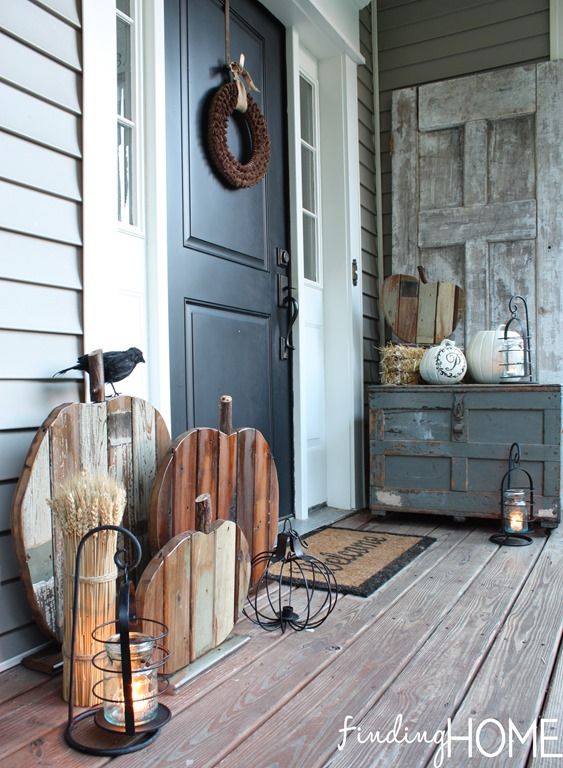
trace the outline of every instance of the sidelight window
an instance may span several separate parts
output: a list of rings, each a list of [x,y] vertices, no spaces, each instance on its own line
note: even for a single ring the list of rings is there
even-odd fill
[[[139,25],[138,0],[116,0],[116,31],[117,53],[116,71],[117,79],[117,189],[118,221],[124,226],[140,227],[140,184],[141,172],[139,158],[140,136],[140,121],[138,93],[140,75],[139,56]]]
[[[300,78],[300,107],[301,143],[302,205],[303,242],[304,264],[304,275],[306,279],[316,283],[320,282],[320,259],[319,194],[319,150],[317,111],[317,101],[318,97],[316,84],[302,74]]]

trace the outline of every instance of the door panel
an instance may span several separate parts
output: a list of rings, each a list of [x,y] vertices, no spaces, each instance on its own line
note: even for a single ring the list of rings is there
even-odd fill
[[[491,328],[508,319],[508,300],[513,293],[521,292],[528,301],[531,317],[535,318],[537,221],[541,214],[536,205],[536,151],[543,151],[536,139],[536,65],[531,65],[461,78],[395,92],[393,99],[393,271],[415,274],[418,263],[425,266],[432,281],[453,280],[466,290],[465,315],[455,332],[456,341],[467,344],[478,330]]]
[[[270,443],[278,471],[280,486],[280,516],[293,512],[291,358],[280,360],[280,337],[286,335],[288,308],[278,306],[277,283],[279,274],[288,277],[288,267],[277,263],[277,248],[288,249],[287,156],[285,69],[285,32],[283,27],[255,0],[231,0],[231,51],[234,59],[244,52],[247,66],[260,92],[253,96],[265,115],[272,145],[271,162],[265,179],[252,188],[234,190],[225,185],[210,165],[206,149],[207,113],[211,95],[226,81],[224,65],[224,8],[220,0],[166,0],[169,295],[171,359],[172,429],[174,435],[194,426],[216,426],[218,397],[225,393],[232,394],[234,427],[257,427]],[[229,147],[235,156],[244,161],[250,151],[247,125],[240,116],[229,121]]]

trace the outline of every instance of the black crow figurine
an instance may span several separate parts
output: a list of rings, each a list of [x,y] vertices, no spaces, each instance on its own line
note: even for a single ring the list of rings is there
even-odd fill
[[[136,347],[132,347],[124,351],[111,351],[103,353],[104,375],[105,382],[111,384],[115,395],[118,395],[114,387],[114,383],[122,380],[129,376],[133,371],[138,363],[145,363],[142,351]],[[89,372],[88,362],[88,355],[85,354],[78,357],[77,364],[68,368],[58,371],[54,376],[60,375],[72,370],[76,370]]]

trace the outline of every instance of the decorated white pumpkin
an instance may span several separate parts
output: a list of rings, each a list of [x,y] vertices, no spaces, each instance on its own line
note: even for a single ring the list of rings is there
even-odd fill
[[[470,373],[475,382],[490,384],[500,382],[504,369],[503,362],[505,362],[503,351],[505,325],[500,325],[495,330],[479,331],[473,338],[467,348],[467,360]],[[508,331],[508,338],[519,340],[519,335],[514,331]]]
[[[431,347],[424,353],[420,365],[420,375],[423,380],[430,384],[448,384],[460,382],[467,370],[467,362],[462,350],[458,347],[449,339],[444,339],[439,346]]]

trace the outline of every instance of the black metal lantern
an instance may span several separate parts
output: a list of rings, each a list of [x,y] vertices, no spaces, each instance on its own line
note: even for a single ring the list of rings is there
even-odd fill
[[[521,381],[525,380],[531,382],[533,378],[531,355],[530,335],[528,309],[526,300],[521,295],[512,295],[509,302],[510,319],[506,323],[501,341],[501,350],[503,371],[501,375],[501,382],[516,380]],[[519,302],[524,312],[524,321],[519,317]]]
[[[245,611],[245,616],[269,632],[280,628],[283,633],[288,626],[297,631],[316,628],[322,624],[334,609],[337,598],[337,583],[333,572],[324,562],[313,556],[303,553],[308,546],[293,528],[287,519],[282,532],[277,536],[276,549],[258,554],[252,561],[252,569],[264,569],[253,594],[248,600],[252,615]],[[299,614],[292,604],[292,597],[298,588],[304,599],[304,606],[299,608]],[[289,592],[284,591],[282,585],[289,585]],[[259,607],[259,600],[265,600]]]
[[[75,565],[68,719],[64,735],[68,744],[78,751],[103,756],[116,756],[140,750],[155,740],[161,727],[171,719],[170,709],[158,702],[159,686],[158,671],[169,657],[167,650],[159,643],[169,632],[162,622],[136,616],[133,584],[129,579],[129,570],[137,566],[141,559],[141,546],[136,537],[124,527],[113,525],[102,525],[88,531],[78,545]],[[118,600],[117,619],[96,627],[92,633],[94,639],[106,647],[92,658],[92,664],[103,673],[103,678],[91,688],[95,696],[104,702],[103,707],[87,710],[75,716],[73,702],[74,686],[76,632],[77,628],[80,563],[83,548],[87,539],[94,534],[109,530],[118,532],[132,540],[136,561],[130,565],[126,562],[126,551],[122,548],[115,553],[114,561],[123,574]],[[104,738],[100,730],[90,728],[90,733],[77,732],[79,724],[92,717],[95,724],[107,734]],[[152,630],[146,632],[147,624]]]
[[[532,539],[527,534],[530,523],[533,518],[534,498],[533,482],[530,474],[520,466],[520,448],[518,443],[513,443],[510,449],[509,458],[509,468],[502,478],[500,492],[501,532],[489,537],[492,542],[507,546],[526,546],[532,543]],[[524,486],[513,485],[513,476],[517,473],[521,473],[526,482]]]

